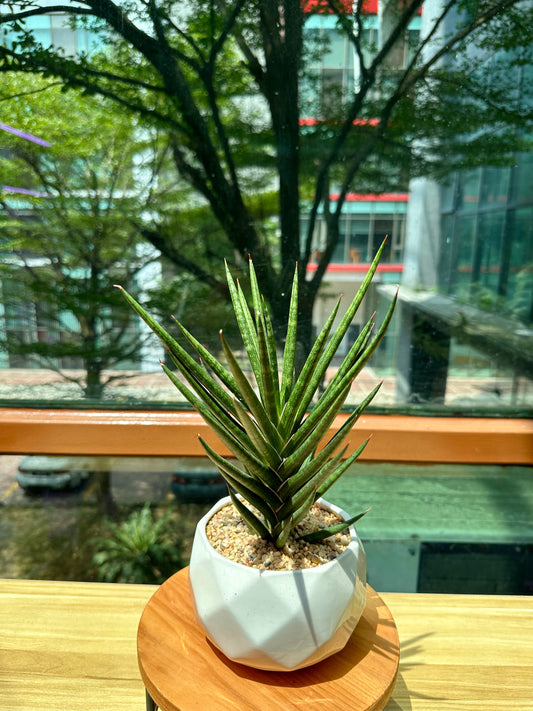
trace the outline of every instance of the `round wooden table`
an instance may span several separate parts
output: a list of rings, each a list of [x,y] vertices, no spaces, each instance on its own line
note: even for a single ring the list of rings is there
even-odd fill
[[[360,621],[344,650],[315,665],[293,672],[271,672],[258,670],[230,661],[207,640],[195,618],[188,583],[188,567],[174,575],[158,588],[146,606],[139,624],[137,642],[139,668],[147,693],[147,708],[168,711],[229,711],[286,711],[293,709],[312,711],[378,711],[384,708],[393,690],[399,663],[399,640],[395,623],[387,606],[372,588],[367,588],[367,605]]]

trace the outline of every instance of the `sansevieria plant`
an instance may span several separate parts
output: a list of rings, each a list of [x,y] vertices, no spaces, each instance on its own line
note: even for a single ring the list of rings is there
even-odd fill
[[[335,374],[314,403],[314,398],[322,383],[328,367],[350,325],[375,273],[384,245],[382,244],[361,286],[337,327],[332,329],[340,304],[339,300],[317,338],[300,372],[294,371],[297,339],[298,277],[296,268],[293,283],[285,344],[280,363],[268,309],[259,289],[252,261],[249,266],[252,301],[251,310],[240,285],[235,282],[226,264],[227,278],[234,310],[253,377],[249,379],[220,331],[220,338],[226,366],[213,356],[182,324],[176,322],[179,331],[199,357],[198,363],[184,347],[153,319],[133,297],[123,290],[124,297],[164,344],[178,372],[174,372],[162,363],[165,373],[234,456],[240,466],[221,456],[200,437],[200,443],[227,483],[232,501],[249,528],[280,550],[299,522],[304,519],[312,506],[352,464],[364,449],[368,440],[347,456],[347,446],[342,446],[352,427],[379,390],[379,385],[355,408],[328,442],[322,445],[322,441],[349,394],[353,382],[380,342],[391,319],[395,304],[394,299],[378,332],[373,335],[374,315],[366,324]],[[347,528],[361,517],[361,513],[346,521],[302,536],[305,540],[316,542]]]

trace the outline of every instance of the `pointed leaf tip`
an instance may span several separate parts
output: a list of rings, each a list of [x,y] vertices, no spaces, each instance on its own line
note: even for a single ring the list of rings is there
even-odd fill
[[[121,290],[122,292],[123,288],[122,286],[117,284],[113,284],[113,287]]]

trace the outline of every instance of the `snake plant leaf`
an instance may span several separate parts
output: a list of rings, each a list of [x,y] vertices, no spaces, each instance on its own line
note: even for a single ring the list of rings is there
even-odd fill
[[[332,453],[332,442],[340,446],[341,441],[345,438],[361,414],[376,395],[382,383],[379,383],[373,390],[348,417],[343,424],[322,450],[306,467],[302,466],[305,459],[305,455],[316,449],[320,443],[325,432],[324,426],[327,421],[326,418],[315,430],[300,446],[300,447],[284,460],[280,473],[285,480],[296,470],[301,469],[299,476],[307,475],[307,469],[316,465],[321,459],[322,461],[326,453]]]
[[[276,514],[270,507],[269,500],[257,495],[245,486],[242,483],[239,479],[231,479],[233,478],[227,474],[227,479],[230,489],[234,491],[241,496],[246,503],[254,507],[263,517],[268,529],[273,529],[278,522]]]
[[[254,326],[247,303],[244,298],[240,285],[236,286],[227,264],[225,263],[226,274],[228,286],[236,320],[252,370],[256,378],[260,377],[259,359],[257,339]]]
[[[239,421],[233,418],[230,413],[222,408],[213,400],[207,402],[203,400],[204,392],[199,388],[201,394],[199,398],[182,383],[175,373],[170,370],[165,364],[161,363],[162,369],[174,385],[202,416],[206,422],[213,423],[217,423],[218,427],[223,429],[237,440],[245,440],[245,446],[250,446],[250,443],[242,426]],[[194,379],[191,384],[195,387]]]
[[[242,470],[227,459],[219,454],[199,435],[199,441],[210,460],[214,463],[224,478],[228,476],[233,480],[237,480],[249,490],[266,500],[272,501],[274,506],[279,505],[282,501],[277,492],[278,479],[273,474],[269,479],[266,477],[260,478],[252,476],[248,473]]]
[[[370,508],[338,524],[303,535],[299,537],[300,539],[310,543],[314,543],[322,541],[329,537],[345,530],[361,519],[364,515],[370,511]]]
[[[335,464],[331,465],[331,462],[326,462],[326,465],[322,467],[312,475],[306,483],[296,490],[296,492],[288,498],[284,505],[275,511],[280,519],[286,518],[291,515],[297,510],[308,500],[310,500],[310,507],[316,498],[316,492],[318,488],[329,476],[332,468]],[[335,459],[335,463],[339,461],[340,457],[344,454],[345,450]]]
[[[262,313],[257,313],[257,329],[259,349],[259,356],[261,375],[261,390],[264,407],[271,421],[276,425],[278,424],[279,400],[279,385],[277,382],[277,374],[274,378],[274,367],[270,360],[271,356],[267,342],[267,337],[263,321]]]
[[[369,287],[376,271],[387,240],[386,236],[380,246],[365,277],[354,298],[348,307],[346,312],[342,318],[340,323],[334,331],[322,358],[329,364],[339,347]]]
[[[325,373],[325,369],[319,378],[316,370],[320,355],[325,346],[335,318],[340,305],[340,298],[329,317],[312,347],[311,351],[298,377],[284,409],[280,422],[280,431],[284,434],[288,434],[294,431],[294,428],[298,426],[297,416],[301,409],[301,405],[304,401],[309,404]],[[316,387],[308,386],[311,379],[316,380]]]
[[[262,298],[257,280],[255,268],[251,257],[249,257],[249,272],[252,301],[253,308],[255,312],[256,318],[258,314],[262,312]]]
[[[183,347],[135,300],[126,290],[119,286],[117,286],[126,300],[151,329],[160,339],[168,349],[169,354],[175,358],[180,370],[186,370],[199,376],[203,381],[206,388],[216,395],[226,406],[231,408],[232,399],[211,376],[202,369]]]
[[[279,416],[280,408],[280,393],[279,368],[276,344],[272,322],[267,306],[263,298],[262,306],[263,304],[262,316],[264,324],[267,348],[271,370],[271,377],[276,398],[277,412]]]
[[[213,431],[228,448],[236,458],[237,458],[246,466],[248,471],[258,478],[266,480],[270,479],[270,473],[269,468],[265,466],[261,460],[254,456],[251,452],[251,448],[244,431],[239,436],[235,436],[218,418],[214,416],[207,406],[181,383],[174,373],[163,365],[165,372],[182,394],[194,407]]]
[[[247,411],[237,399],[234,402],[238,417],[257,453],[264,458],[266,462],[272,469],[277,470],[282,463],[282,459],[280,455],[265,438],[263,433],[249,415]]]
[[[307,515],[311,507],[316,499],[316,493],[312,492],[310,496],[298,510],[293,514],[292,518],[293,530]]]
[[[268,530],[259,518],[249,509],[243,503],[231,489],[229,491],[232,502],[237,510],[248,526],[252,530],[261,538],[269,541],[271,537]]]
[[[293,280],[289,309],[287,330],[282,365],[282,371],[281,394],[280,398],[282,407],[284,406],[288,399],[293,386],[295,365],[295,360],[297,337],[298,303],[298,265],[296,265]]]
[[[168,355],[178,370],[206,404],[216,403],[220,409],[225,410],[231,415],[235,414],[232,397],[217,383],[212,378],[209,373],[203,365],[197,363],[193,360],[187,363],[176,353],[168,351]]]
[[[345,460],[335,470],[317,489],[316,499],[323,497],[324,495],[329,489],[346,471],[357,459],[365,448],[370,440],[370,438],[368,438]]]
[[[346,383],[343,389],[339,389],[331,393],[332,396],[327,398],[323,397],[310,412],[300,427],[294,433],[286,443],[282,453],[282,455],[285,451],[294,453],[303,443],[309,442],[309,451],[314,450],[340,410],[346,399],[350,391],[352,382]]]
[[[335,470],[347,450],[347,446],[339,452],[332,459],[328,461],[303,483],[299,489],[288,498],[283,507],[277,509],[276,512],[279,517],[283,518],[290,514],[294,511],[299,510],[306,501],[309,509],[317,499],[320,498],[318,492],[322,485],[332,477]]]
[[[291,518],[285,522],[275,540],[275,547],[280,549],[285,545],[294,525],[294,520]]]
[[[323,350],[321,348],[319,362],[313,362],[309,369],[311,377],[306,383],[307,387],[304,396],[299,398],[298,407],[293,417],[293,423],[299,423],[310,403],[312,398],[324,376],[348,329],[367,291],[380,260],[387,239],[382,242],[367,274],[340,323],[332,333],[329,341]],[[306,367],[305,365],[302,374]]]
[[[219,332],[224,353],[230,369],[238,385],[242,399],[253,415],[258,425],[265,435],[275,447],[281,446],[281,440],[276,428],[270,419],[263,405],[244,374],[233,353],[226,341],[222,332]]]
[[[354,378],[358,375],[369,360],[381,341],[391,321],[398,297],[398,290],[397,290],[383,321],[377,333],[374,338],[366,347],[364,351],[353,365],[345,377]]]
[[[263,308],[261,314],[261,321],[264,327],[265,341],[270,371],[268,375],[271,382],[275,408],[275,423],[278,424],[281,411],[281,406],[280,375],[276,343],[273,326],[269,310],[263,298],[262,304]]]
[[[301,470],[297,470],[295,474],[286,481],[279,490],[280,496],[287,497],[292,496],[300,489],[307,484],[310,480],[314,480],[314,477],[318,470],[308,466],[303,466]],[[345,446],[323,465],[322,469],[326,469],[326,476],[330,475],[341,461],[347,450],[347,446]],[[310,464],[313,460],[313,456],[308,460]]]
[[[340,428],[331,438],[325,446],[313,458],[308,460],[298,473],[302,480],[306,477],[309,479],[316,473],[320,471],[323,465],[335,452],[341,445],[344,440],[359,417],[362,411],[361,407],[359,407],[351,413]],[[282,466],[282,474],[285,475],[285,470],[290,471],[290,465],[286,459]]]
[[[364,351],[371,337],[375,322],[375,311],[360,332],[356,340],[343,360],[334,376],[328,384],[328,387],[333,387],[339,380],[343,379],[350,370],[355,362],[357,362],[361,355]]]
[[[183,335],[194,349],[198,355],[234,395],[238,396],[239,392],[238,388],[233,377],[229,371],[223,367],[221,363],[178,321],[174,320]]]

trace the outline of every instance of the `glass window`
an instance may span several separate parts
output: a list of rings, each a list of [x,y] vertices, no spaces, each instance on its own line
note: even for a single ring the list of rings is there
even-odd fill
[[[481,205],[488,206],[499,205],[507,203],[511,169],[502,167],[500,168],[485,168],[482,173],[481,196],[482,196]]]
[[[487,289],[495,296],[498,292],[498,288],[501,271],[502,242],[504,225],[505,213],[500,211],[481,215],[477,243],[477,252],[474,261],[473,281],[481,286],[483,290]]]
[[[464,215],[456,218],[455,228],[457,231],[457,235],[456,239],[457,245],[455,261],[455,267],[451,276],[452,292],[457,295],[463,297],[469,292],[472,281],[473,261],[474,246],[475,246],[477,234],[477,220],[475,216]]]
[[[533,323],[533,208],[518,209],[514,214],[513,227],[513,237],[511,249],[508,281],[507,286],[507,306],[512,314],[525,323]]]
[[[516,202],[530,202],[532,198],[533,172],[533,153],[522,153],[517,156],[517,164],[514,172],[514,176],[512,196]]]
[[[474,209],[478,204],[480,199],[481,177],[481,169],[477,168],[473,170],[467,170],[460,175],[461,184],[460,189],[461,206],[465,209]]]

